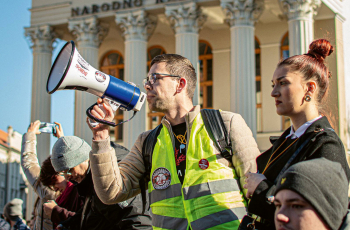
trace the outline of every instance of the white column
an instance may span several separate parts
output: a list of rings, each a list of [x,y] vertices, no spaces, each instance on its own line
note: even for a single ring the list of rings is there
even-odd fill
[[[256,100],[255,71],[255,58],[254,35],[254,23],[260,15],[262,11],[263,5],[263,1],[241,0],[221,0],[221,5],[226,13],[226,22],[230,25],[231,37],[231,101],[231,111],[241,114],[245,121],[252,131],[255,138],[256,136]]]
[[[129,12],[121,13],[116,14],[116,23],[119,25],[123,32],[123,36],[125,40],[124,75],[124,80],[127,82],[133,82],[139,87],[141,91],[144,91],[142,83],[147,74],[147,40],[149,36],[155,28],[157,18],[148,16],[144,10],[138,10]],[[146,131],[146,108],[142,108],[131,121],[124,123],[123,138],[124,146],[131,149],[137,138],[140,133]],[[132,114],[132,112],[124,112],[124,120],[128,119]]]
[[[313,16],[317,14],[317,10],[318,10],[321,4],[321,0],[280,0],[284,13],[288,16],[289,42],[289,48],[290,56],[303,54],[308,52],[309,48],[309,44],[313,41],[314,37],[314,21]]]
[[[78,51],[83,58],[94,68],[98,69],[98,54],[99,46],[107,32],[106,28],[101,26],[94,15],[93,17],[86,18],[78,20],[73,20],[69,21],[69,29],[76,38],[76,43]],[[75,107],[74,130],[74,135],[83,138],[87,143],[91,144],[92,140],[92,133],[87,124],[86,123],[86,110],[93,104],[97,102],[97,97],[91,94],[85,92],[79,91],[75,91]]]
[[[198,74],[198,56],[199,36],[198,34],[204,23],[207,17],[207,16],[203,14],[200,8],[193,2],[189,2],[187,3],[178,3],[167,5],[165,13],[171,25],[175,32],[176,48],[176,53],[185,57],[190,60],[196,71]],[[193,99],[193,103],[198,106],[199,102],[199,79],[197,79],[197,83],[196,88]]]
[[[46,88],[47,79],[50,71],[51,66],[52,50],[52,44],[54,39],[54,35],[51,27],[47,25],[42,26],[26,28],[25,30],[25,34],[30,40],[32,44],[31,46],[33,53],[33,65],[32,88],[31,113],[31,123],[38,119],[43,122],[50,122],[51,120],[50,114],[51,106],[51,96],[47,93]],[[37,136],[37,150],[39,161],[40,163],[44,161],[50,153],[50,135],[41,134]]]
[[[33,53],[33,64],[32,87],[31,110],[31,123],[38,119],[43,122],[51,122],[51,96],[47,93],[46,88],[47,80],[51,66],[52,52],[52,45],[54,38],[54,34],[51,27],[47,25],[25,28],[25,35],[30,40]],[[50,135],[42,134],[37,136],[37,153],[40,164],[50,155]],[[27,207],[27,217],[31,213],[34,205],[36,195],[35,194],[32,187],[28,186],[28,195],[26,207]]]

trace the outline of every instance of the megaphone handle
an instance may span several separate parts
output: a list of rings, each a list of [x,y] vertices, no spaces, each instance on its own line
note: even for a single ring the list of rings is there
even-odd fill
[[[95,117],[91,114],[91,111],[96,104],[97,106],[97,103],[95,103],[86,110],[86,114],[89,118],[98,122],[101,123],[111,126],[115,127],[119,124],[116,124],[113,122],[106,121],[101,119],[99,119]]]

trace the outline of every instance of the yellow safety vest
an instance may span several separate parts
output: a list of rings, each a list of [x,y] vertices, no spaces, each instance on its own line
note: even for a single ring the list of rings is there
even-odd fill
[[[152,167],[148,187],[151,210],[152,210],[152,221],[153,229],[189,229],[190,226],[192,230],[213,229],[237,229],[241,220],[246,213],[246,203],[239,188],[239,182],[234,169],[226,166],[218,162],[217,159],[220,155],[216,149],[205,127],[200,113],[195,119],[193,123],[190,138],[187,145],[186,162],[186,173],[182,186],[177,175],[177,172],[171,135],[167,128],[162,128],[157,138],[152,157]]]

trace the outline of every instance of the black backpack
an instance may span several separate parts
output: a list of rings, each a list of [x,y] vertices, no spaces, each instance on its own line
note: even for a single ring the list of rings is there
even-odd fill
[[[230,162],[232,162],[232,151],[230,139],[225,126],[221,115],[219,110],[207,109],[202,109],[201,113],[205,127],[216,146],[220,151],[221,155]],[[150,132],[143,143],[142,150],[142,154],[145,167],[145,172],[139,181],[141,192],[143,206],[142,213],[145,211],[146,203],[146,185],[150,180],[150,175],[152,164],[152,158],[153,150],[155,146],[158,136],[162,128],[162,123]]]

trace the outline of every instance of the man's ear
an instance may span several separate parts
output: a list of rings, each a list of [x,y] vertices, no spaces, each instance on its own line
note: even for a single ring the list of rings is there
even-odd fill
[[[184,90],[187,85],[187,80],[185,78],[181,78],[179,81],[179,83],[177,87],[176,92],[179,93],[183,91],[181,90]]]

